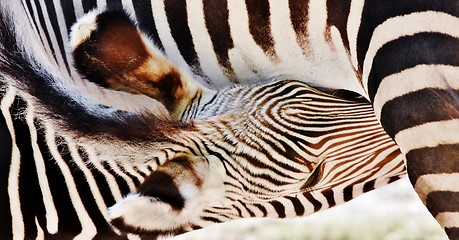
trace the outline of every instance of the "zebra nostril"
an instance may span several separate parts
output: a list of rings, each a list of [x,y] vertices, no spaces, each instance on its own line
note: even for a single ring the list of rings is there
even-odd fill
[[[180,210],[184,208],[185,204],[185,200],[181,194],[173,179],[170,175],[160,171],[156,171],[146,178],[143,183],[139,186],[138,191],[140,195],[145,196],[152,197],[160,201],[170,204],[174,210]]]

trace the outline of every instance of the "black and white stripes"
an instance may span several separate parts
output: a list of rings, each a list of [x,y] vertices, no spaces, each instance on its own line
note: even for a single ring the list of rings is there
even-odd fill
[[[23,15],[22,21],[29,23],[33,35],[37,35],[49,59],[76,78],[65,37],[74,21],[92,8],[118,9],[122,6],[137,19],[140,28],[150,36],[157,46],[176,65],[184,71],[194,73],[202,84],[211,88],[218,88],[238,82],[252,83],[267,82],[279,79],[296,79],[321,87],[351,90],[364,96],[372,102],[374,110],[384,129],[397,143],[406,157],[411,181],[423,200],[451,238],[459,237],[458,228],[457,205],[443,202],[439,196],[452,197],[459,192],[456,182],[459,165],[457,156],[459,140],[457,136],[458,103],[457,84],[459,24],[459,6],[455,0],[436,2],[423,0],[407,1],[373,1],[369,0],[343,1],[254,1],[232,0],[201,1],[197,0],[182,1],[172,0],[92,1],[24,0],[19,7],[15,4],[11,11]],[[203,150],[200,145],[195,151]]]

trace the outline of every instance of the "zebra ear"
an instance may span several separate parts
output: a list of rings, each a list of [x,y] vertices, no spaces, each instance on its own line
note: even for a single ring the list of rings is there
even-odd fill
[[[164,104],[169,111],[175,112],[195,95],[202,87],[186,74],[165,58],[159,50],[155,48],[150,39],[140,32],[135,24],[124,11],[107,11],[103,12],[90,12],[79,20],[71,29],[70,40],[75,67],[85,78],[103,87],[139,94],[144,94],[158,100]]]

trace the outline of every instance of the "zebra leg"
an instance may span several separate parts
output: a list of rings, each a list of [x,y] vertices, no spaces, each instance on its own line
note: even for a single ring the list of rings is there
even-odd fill
[[[85,78],[101,86],[117,90],[146,95],[160,101],[172,113],[179,115],[196,95],[200,95],[204,89],[188,75],[169,62],[147,37],[140,32],[126,13],[122,11],[108,11],[100,13],[94,10],[83,17],[72,27],[70,41],[75,67]]]
[[[400,37],[384,44],[375,54],[372,67],[368,75],[368,90],[374,104],[376,113],[386,131],[397,143],[406,157],[409,178],[419,196],[431,213],[445,230],[450,239],[459,239],[459,79],[459,37],[445,33],[421,32],[412,35]],[[438,13],[438,19],[447,18],[453,20],[455,18]],[[378,37],[387,38],[375,34],[373,38],[377,41]],[[447,26],[448,24],[439,22],[435,24]],[[451,31],[457,33],[457,25]]]
[[[191,224],[202,212],[205,207],[211,204],[216,204],[215,200],[223,199],[224,194],[223,185],[224,169],[220,161],[209,161],[202,157],[181,156],[173,159],[160,166],[157,170],[147,177],[139,187],[137,193],[131,194],[110,208],[109,212],[112,224],[121,230],[138,234],[160,235],[169,234],[175,235],[181,233],[191,230],[193,226]]]

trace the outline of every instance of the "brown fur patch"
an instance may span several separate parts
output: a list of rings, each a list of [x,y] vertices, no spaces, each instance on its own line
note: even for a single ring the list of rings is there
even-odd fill
[[[92,81],[101,86],[137,94],[143,94],[156,99],[165,105],[168,110],[173,112],[183,99],[187,97],[181,74],[163,57],[155,54],[148,50],[141,35],[135,25],[124,12],[118,12],[106,12],[99,15],[97,19],[97,29],[92,32],[90,38],[79,45],[73,52],[76,67],[88,80]]]

